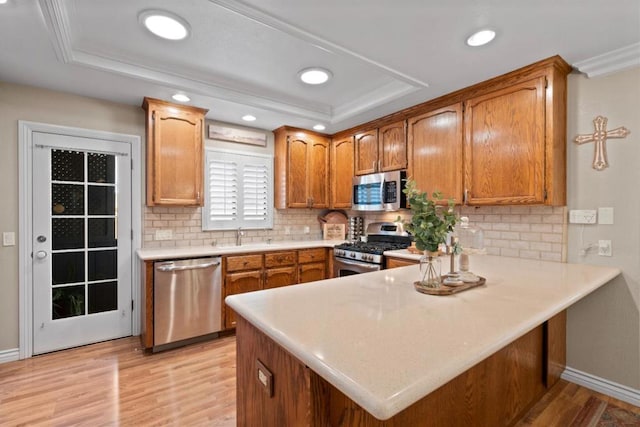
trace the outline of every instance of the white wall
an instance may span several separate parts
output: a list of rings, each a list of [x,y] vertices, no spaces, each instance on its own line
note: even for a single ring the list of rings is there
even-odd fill
[[[591,79],[575,74],[569,76],[568,134],[567,151],[568,209],[595,209],[602,207],[614,207],[614,225],[568,225],[568,262],[584,263],[619,267],[622,271],[622,275],[572,307],[568,313],[568,366],[629,387],[640,389],[640,153],[640,67],[615,74]],[[625,125],[632,133],[624,139],[611,139],[606,142],[610,167],[598,172],[591,167],[594,151],[593,142],[579,146],[571,142],[576,135],[592,133],[594,129],[592,120],[599,115],[609,118],[608,130]],[[612,241],[613,257],[597,256],[597,250],[581,257],[580,248],[589,243],[596,243],[600,239]]]

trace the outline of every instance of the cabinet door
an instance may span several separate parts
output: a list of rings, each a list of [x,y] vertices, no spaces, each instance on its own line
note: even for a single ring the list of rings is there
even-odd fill
[[[329,140],[324,138],[314,137],[310,139],[308,159],[309,161],[307,169],[308,189],[308,196],[310,200],[309,207],[318,208],[329,208]]]
[[[377,172],[378,155],[378,136],[377,129],[355,135],[355,175],[360,175]]]
[[[276,288],[277,287],[292,285],[297,283],[296,269],[295,266],[291,266],[287,267],[282,267],[276,268],[266,269],[264,275],[264,289]]]
[[[419,261],[415,261],[406,259],[387,257],[385,257],[386,268],[388,269],[407,266],[411,265],[415,265],[419,264]]]
[[[153,111],[153,138],[152,143],[154,167],[152,179],[153,191],[152,204],[173,205],[202,205],[203,197],[202,191],[203,173],[202,117],[192,113],[161,108]]]
[[[544,202],[545,114],[545,77],[540,77],[485,95],[470,99],[465,104],[464,142],[465,146],[465,186],[468,204],[538,204]]]
[[[287,206],[290,208],[308,207],[309,199],[307,188],[308,184],[308,175],[311,171],[308,170],[310,149],[308,148],[310,144],[307,139],[290,136],[288,138],[288,148],[287,153],[288,157],[287,180]]]
[[[418,188],[430,195],[436,190],[442,192],[444,202],[451,198],[457,203],[462,203],[463,187],[462,158],[462,105],[458,103],[447,107],[443,108],[414,117],[408,120],[408,135],[410,159],[408,176],[416,181]]]
[[[224,289],[224,297],[231,295],[259,290],[262,289],[262,270],[253,270],[249,271],[226,274],[225,276]],[[224,324],[226,329],[234,328],[236,325],[236,313],[224,303]]]
[[[405,169],[407,166],[407,148],[406,123],[403,119],[403,121],[391,124],[380,128],[378,132],[379,144],[379,158],[380,166],[379,170],[382,172]]]
[[[299,275],[298,280],[299,283],[304,283],[313,281],[322,280],[326,278],[326,271],[325,262],[317,262],[319,263],[300,264],[298,274]]]
[[[352,184],[354,173],[354,137],[332,141],[331,164],[330,174],[331,176],[331,194],[330,207],[334,209],[339,209],[341,208],[350,209],[352,205]]]

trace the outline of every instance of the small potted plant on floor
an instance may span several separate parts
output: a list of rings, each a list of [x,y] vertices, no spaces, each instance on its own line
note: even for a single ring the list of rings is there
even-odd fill
[[[437,204],[442,200],[442,193],[435,191],[430,199],[427,193],[419,191],[414,180],[407,180],[404,191],[412,214],[410,221],[404,223],[405,227],[412,235],[417,249],[424,252],[420,262],[421,279],[417,285],[430,288],[440,287],[441,281],[441,273],[439,254],[439,246],[446,243],[447,235],[452,232],[457,221],[457,217],[454,211],[454,200],[449,200],[446,206]]]

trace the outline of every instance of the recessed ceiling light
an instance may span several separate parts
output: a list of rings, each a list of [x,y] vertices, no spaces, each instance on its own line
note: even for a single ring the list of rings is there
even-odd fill
[[[9,0],[0,0],[0,4],[6,4],[8,1]]]
[[[139,22],[144,25],[145,28],[155,35],[162,38],[170,40],[181,40],[186,38],[189,34],[189,26],[185,20],[171,12],[159,10],[144,10],[139,15]]]
[[[179,93],[175,93],[177,94],[172,95],[172,97],[175,101],[182,102],[189,102],[190,100],[190,99],[187,95]]]
[[[330,71],[319,67],[313,67],[304,69],[299,72],[299,76],[302,81],[307,84],[314,85],[322,84],[326,82],[331,78],[332,74]]]
[[[327,128],[323,125],[321,124],[317,124],[313,126],[313,129],[319,131],[325,130]]]
[[[255,121],[256,119],[256,117],[252,115],[246,115],[242,117],[242,120],[247,121]]]
[[[481,30],[471,35],[467,40],[467,44],[474,47],[481,46],[486,44],[490,42],[495,38],[496,34],[494,30],[484,29],[486,30]]]

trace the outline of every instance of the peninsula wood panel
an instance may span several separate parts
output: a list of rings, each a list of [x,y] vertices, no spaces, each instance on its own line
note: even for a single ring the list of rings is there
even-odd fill
[[[334,209],[350,209],[352,205],[352,184],[354,173],[354,136],[342,139],[332,141],[331,160],[330,174],[331,178],[331,190],[330,207]]]
[[[546,364],[546,385],[548,389],[558,382],[562,373],[566,367],[566,326],[567,312],[565,310],[547,321],[545,330],[546,336],[545,342],[547,347],[546,350],[547,355]]]
[[[442,192],[443,203],[450,199],[459,205],[463,200],[463,172],[462,103],[457,103],[408,119],[408,142],[410,157],[408,176],[415,181],[418,188],[431,196],[434,191]]]
[[[528,333],[388,420],[382,421],[374,417],[330,384],[314,387],[320,392],[312,396],[314,412],[328,408],[329,415],[317,415],[320,420],[327,420],[329,426],[390,427],[420,426],[424,427],[509,426],[516,422],[546,391],[542,378],[543,362],[543,325]],[[324,381],[320,378],[313,378],[312,383]],[[425,363],[437,364],[437,360]],[[312,371],[311,376],[318,376]],[[310,424],[316,426],[322,424]]]
[[[204,116],[208,110],[169,103],[149,98],[144,98],[143,107],[147,113],[147,206],[160,205],[202,206],[204,199],[202,190],[203,184],[203,136]]]
[[[355,175],[362,175],[377,172],[378,156],[378,129],[373,129],[355,135],[355,156],[354,171]]]
[[[379,145],[378,149],[379,165],[380,163],[379,171],[382,172],[407,169],[407,131],[406,122],[403,120],[379,128],[378,133]]]
[[[465,189],[467,193],[467,203],[476,205],[485,204],[542,204],[545,200],[545,77],[539,77],[504,89],[468,100],[465,104]]]
[[[310,425],[311,421],[310,371],[302,363],[276,344],[244,319],[239,316],[237,327],[237,397],[237,425],[241,427],[259,426],[263,427],[306,426]],[[257,375],[257,364],[258,360],[271,372],[273,384],[273,394],[269,395],[265,390]]]

